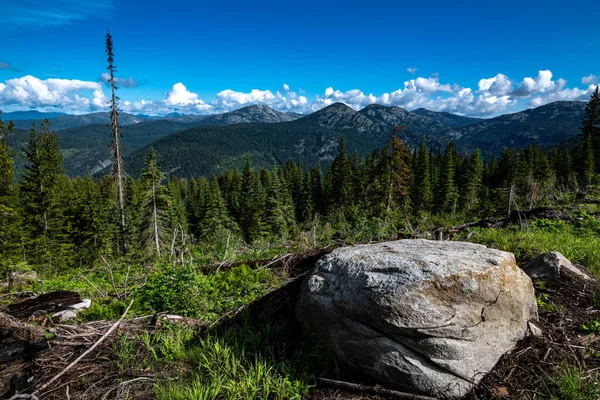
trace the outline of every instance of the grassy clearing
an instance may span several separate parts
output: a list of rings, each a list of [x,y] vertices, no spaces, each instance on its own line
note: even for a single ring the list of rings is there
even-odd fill
[[[529,229],[521,229],[515,226],[501,229],[475,229],[469,240],[502,250],[513,252],[518,259],[525,260],[530,259],[544,252],[558,251],[573,262],[584,265],[597,275],[600,275],[600,222],[585,212],[579,212],[573,216],[575,223],[568,223],[563,221],[547,220],[537,220],[531,222]]]
[[[155,383],[155,394],[158,400],[193,400],[222,398],[231,399],[302,399],[314,382],[314,374],[324,373],[328,369],[334,370],[335,364],[323,349],[315,336],[307,334],[284,321],[268,322],[258,325],[252,325],[246,315],[238,324],[203,335],[192,329],[174,325],[166,327],[155,333],[145,333],[132,337],[123,335],[112,347],[122,371],[137,367],[141,371],[151,370],[153,374],[166,378]]]

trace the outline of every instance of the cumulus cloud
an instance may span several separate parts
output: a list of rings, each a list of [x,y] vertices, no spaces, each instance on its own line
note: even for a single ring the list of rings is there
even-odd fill
[[[411,67],[407,68],[407,70],[409,73],[414,75],[417,71],[417,68],[415,67]]]
[[[115,83],[120,87],[130,88],[134,88],[140,85],[140,83],[134,80],[134,77],[124,78],[115,77]],[[104,72],[99,79],[102,82],[109,83],[110,81],[110,75],[108,72]]]
[[[596,76],[596,75],[591,74],[587,76],[582,78],[581,81],[582,84],[586,84],[591,85],[600,83],[600,76]]]
[[[24,77],[6,80],[4,84],[0,87],[0,105],[16,105],[28,108],[36,107],[41,108],[62,108],[76,112],[90,111],[100,107],[100,102],[105,100],[100,83],[87,81],[63,79],[50,79],[42,80],[30,75]]]
[[[182,82],[175,83],[163,98],[130,101],[125,98],[120,105],[125,112],[155,115],[164,115],[172,112],[202,114],[227,112],[249,105],[266,105],[276,110],[309,113],[340,101],[357,110],[376,103],[388,106],[398,106],[410,110],[423,107],[434,111],[444,111],[465,115],[488,117],[528,107],[535,107],[557,100],[587,100],[596,85],[591,83],[585,88],[567,87],[567,81],[553,76],[550,70],[539,70],[536,76],[516,81],[501,73],[480,79],[475,88],[461,86],[455,83],[442,82],[437,74],[427,77],[418,77],[405,81],[399,88],[383,93],[371,93],[356,89],[343,91],[329,86],[311,100],[302,89],[293,90],[285,83],[280,90],[258,89],[242,92],[231,89],[222,90],[212,99],[201,99],[199,95],[185,86]],[[79,113],[106,109],[108,100],[103,91],[105,83],[63,79],[40,79],[29,75],[21,78],[7,80],[0,84],[0,109],[61,109],[66,112]],[[595,82],[596,76],[583,77],[583,82]]]
[[[567,82],[561,78],[554,82],[552,72],[549,70],[540,70],[536,78],[528,77],[524,78],[520,85],[520,87],[513,92],[513,96],[522,97],[529,96],[538,93],[554,93],[563,89]]]

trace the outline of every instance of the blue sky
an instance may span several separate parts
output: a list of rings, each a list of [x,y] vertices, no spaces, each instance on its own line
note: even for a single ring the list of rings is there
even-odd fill
[[[333,1],[170,1],[64,0],[0,0],[0,34],[4,39],[0,57],[0,110],[36,109],[80,113],[104,109],[108,91],[100,76],[105,70],[104,36],[109,27],[114,37],[116,62],[123,87],[119,91],[124,111],[161,115],[168,112],[207,113],[223,112],[251,104],[266,104],[283,111],[309,112],[340,100],[357,109],[374,102],[412,109],[420,107],[477,116],[490,116],[560,100],[585,100],[600,77],[600,32],[597,21],[600,4],[591,1],[547,2],[512,1],[496,2],[469,1],[465,2]]]

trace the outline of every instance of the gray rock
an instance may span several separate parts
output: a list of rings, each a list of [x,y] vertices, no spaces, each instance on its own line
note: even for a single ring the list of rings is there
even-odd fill
[[[52,317],[53,322],[58,323],[62,323],[76,319],[79,313],[75,310],[69,309],[61,311],[60,311],[53,314]]]
[[[537,307],[532,282],[517,266],[513,254],[470,243],[419,240],[403,240],[378,244],[339,248],[320,260],[304,284],[297,309],[298,317],[319,334],[340,363],[370,377],[385,386],[447,398],[461,397],[492,369],[502,355],[513,348],[516,342],[526,334],[529,320],[537,320]]]
[[[34,271],[22,272],[17,271],[13,272],[9,275],[8,284],[8,288],[19,288],[27,286],[33,284],[39,280],[38,274]]]
[[[528,324],[528,335],[539,337],[541,337],[543,334],[542,328],[537,326],[536,324],[531,321],[529,321]]]
[[[79,310],[86,309],[90,308],[91,304],[91,300],[89,299],[82,299],[82,301],[69,307],[73,308],[71,309]]]
[[[84,309],[90,308],[91,304],[91,299],[83,299],[81,302],[68,307],[67,309],[54,313],[52,317],[53,322],[58,323],[62,323],[73,320],[77,319],[79,313]]]
[[[555,251],[553,252],[543,253],[528,263],[523,269],[530,278],[559,278],[563,274],[573,277],[585,280],[590,280],[594,279],[582,272],[577,268],[565,257],[560,253]]]

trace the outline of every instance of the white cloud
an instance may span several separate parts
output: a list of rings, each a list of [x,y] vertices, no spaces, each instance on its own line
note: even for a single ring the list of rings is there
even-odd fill
[[[532,95],[538,93],[552,93],[556,91],[560,91],[566,85],[566,81],[563,79],[559,79],[556,81],[552,80],[553,76],[552,72],[549,70],[540,70],[536,78],[528,77],[524,78],[519,88],[513,92],[513,95],[523,97]]]
[[[481,116],[492,116],[528,107],[534,107],[558,100],[587,100],[596,86],[592,83],[583,88],[567,86],[567,80],[556,79],[550,70],[540,70],[536,77],[526,77],[516,82],[500,72],[492,77],[479,79],[476,88],[464,87],[457,84],[442,82],[437,74],[427,77],[418,77],[405,81],[401,87],[382,93],[370,93],[357,89],[342,91],[329,86],[320,94],[310,99],[301,88],[294,92],[288,84],[283,84],[282,89],[276,91],[257,89],[243,92],[227,89],[220,92],[212,99],[201,99],[198,94],[190,90],[181,82],[175,83],[162,99],[122,100],[121,107],[126,112],[156,115],[162,115],[173,112],[203,114],[226,112],[254,104],[266,105],[276,110],[308,113],[340,101],[357,110],[374,103],[390,106],[398,106],[410,110],[423,107],[435,111],[445,111],[464,115]],[[0,84],[0,108],[6,111],[35,108],[43,111],[59,109],[71,113],[81,113],[107,109],[108,99],[103,91],[107,87],[101,82],[61,79],[40,79],[29,75],[19,78],[7,80]],[[583,78],[582,82],[593,82],[598,78],[592,75]]]
[[[83,112],[92,110],[100,101],[96,99],[104,99],[101,84],[97,82],[63,79],[50,79],[42,80],[30,75],[19,78],[11,79],[5,81],[0,92],[0,105],[16,105],[27,108],[36,107],[49,107],[69,109],[73,112]],[[87,93],[92,95],[93,101],[82,94]]]
[[[421,91],[428,93],[440,92],[452,92],[452,86],[449,84],[440,84],[437,76],[432,77],[428,78],[419,77],[404,83],[406,88],[410,88],[414,87]]]
[[[412,74],[414,75],[417,71],[417,68],[415,67],[411,67],[407,68],[407,71]]]
[[[600,83],[600,76],[596,76],[596,75],[591,74],[587,76],[582,78],[581,81],[582,84],[586,84],[591,85]]]
[[[480,80],[478,84],[479,92],[489,95],[496,96],[502,96],[510,94],[513,90],[513,85],[509,78],[505,75],[500,73],[495,76],[491,78],[485,78]]]
[[[180,105],[186,105],[193,104],[200,101],[197,94],[188,91],[186,87],[180,82],[173,85],[172,89],[167,93],[167,97],[164,101],[169,105],[175,106]]]

